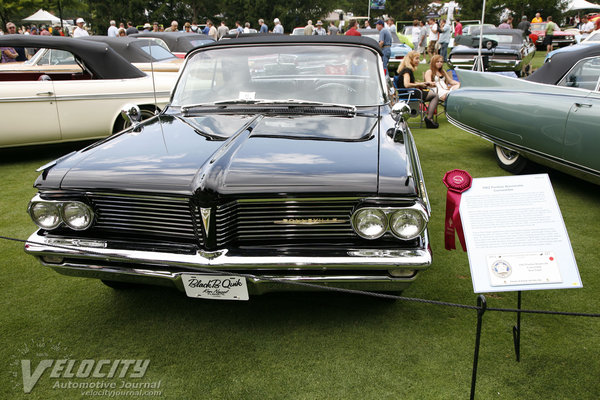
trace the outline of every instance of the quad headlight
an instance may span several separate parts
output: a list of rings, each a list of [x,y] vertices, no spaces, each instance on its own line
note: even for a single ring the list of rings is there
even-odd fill
[[[77,201],[50,201],[41,199],[38,195],[30,202],[28,210],[33,222],[41,228],[49,230],[56,229],[63,223],[70,228],[74,230],[84,230],[88,228],[92,225],[94,218],[94,214],[92,208],[83,202]]]
[[[357,234],[362,237],[368,239],[375,239],[384,235],[387,229],[388,224],[386,215],[381,209],[373,208],[364,208],[357,211],[352,218],[352,223]]]
[[[40,227],[44,229],[54,229],[58,227],[62,222],[59,208],[56,203],[46,202],[37,202],[31,204],[29,210],[30,215],[34,222]]]
[[[69,202],[63,204],[62,210],[62,214],[63,220],[67,226],[75,230],[83,230],[88,228],[91,224],[93,220],[93,212],[89,206],[81,202]]]
[[[367,239],[376,239],[383,236],[386,232],[390,232],[396,237],[403,240],[408,240],[416,238],[425,230],[428,220],[428,214],[421,205],[417,204],[413,206],[404,208],[382,207],[367,207],[358,209],[352,216],[352,225],[356,233],[360,236]]]
[[[407,240],[415,238],[421,234],[425,227],[427,222],[423,213],[416,209],[401,209],[392,213],[390,217],[390,228],[393,234],[399,238]]]

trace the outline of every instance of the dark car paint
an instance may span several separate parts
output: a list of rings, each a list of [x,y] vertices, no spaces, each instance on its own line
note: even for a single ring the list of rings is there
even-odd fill
[[[390,109],[387,105],[373,108],[363,115],[346,118],[343,125],[349,139],[334,139],[302,135],[316,126],[324,132],[340,129],[340,117],[304,115],[283,118],[269,115],[213,115],[205,117],[205,132],[194,128],[193,118],[164,114],[146,121],[136,129],[123,132],[78,152],[56,164],[39,177],[35,185],[40,190],[98,190],[173,194],[203,197],[203,193],[211,193],[208,197],[256,195],[324,194],[350,194],[354,196],[373,196],[383,194],[393,196],[417,196],[417,188],[408,164],[412,161],[404,145],[386,132],[394,130],[395,122],[390,115]],[[281,131],[271,130],[270,123],[281,124]]]

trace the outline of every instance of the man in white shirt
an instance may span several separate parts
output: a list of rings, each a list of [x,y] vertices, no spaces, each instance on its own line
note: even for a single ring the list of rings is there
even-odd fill
[[[397,31],[396,28],[394,19],[390,17],[391,18],[386,19],[387,27],[392,34],[395,35]]]
[[[581,34],[581,40],[583,40],[589,36],[590,34],[594,29],[595,28],[594,23],[588,20],[587,16],[583,16],[582,18],[582,22],[580,30]]]
[[[84,29],[85,22],[83,18],[79,18],[75,21],[77,26],[73,32],[73,36],[74,38],[83,37],[89,36],[88,32]]]
[[[110,22],[110,26],[108,29],[107,36],[110,37],[117,37],[118,35],[118,27],[117,29],[115,20],[111,20]]]
[[[438,26],[434,19],[430,18],[428,21],[429,27],[429,36],[428,53],[431,57],[432,56],[436,54],[436,45],[439,37]]]

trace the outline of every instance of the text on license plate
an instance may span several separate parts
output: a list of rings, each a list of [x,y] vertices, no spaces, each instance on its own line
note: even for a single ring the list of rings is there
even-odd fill
[[[203,274],[183,273],[181,277],[187,296],[196,298],[200,298],[222,300],[249,300],[247,285],[245,278],[231,275],[215,275]]]

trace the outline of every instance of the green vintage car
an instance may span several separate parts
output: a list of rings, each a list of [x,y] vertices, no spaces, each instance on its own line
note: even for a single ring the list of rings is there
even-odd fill
[[[555,85],[534,82],[487,73],[468,71],[458,71],[462,89],[450,93],[446,101],[447,119],[458,127],[493,142],[498,163],[505,170],[515,173],[523,172],[530,161],[554,168],[600,185],[600,94],[599,90],[600,57],[588,57],[574,62],[572,66]]]

